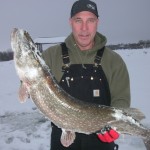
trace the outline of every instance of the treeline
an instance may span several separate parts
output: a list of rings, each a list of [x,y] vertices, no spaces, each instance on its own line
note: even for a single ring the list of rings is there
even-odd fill
[[[143,41],[145,40],[141,40],[137,43],[131,43],[123,44],[109,45],[107,46],[109,47],[113,50],[124,49],[137,49],[150,48],[150,40]]]
[[[13,59],[13,51],[3,51],[5,52],[0,52],[0,61],[8,61]]]
[[[137,49],[150,48],[150,40],[145,40],[147,41],[141,40],[137,43],[133,43],[123,44],[110,45],[106,45],[109,47],[113,50],[124,49]],[[10,48],[10,50],[2,52],[0,52],[0,61],[8,61],[13,59],[13,52]]]

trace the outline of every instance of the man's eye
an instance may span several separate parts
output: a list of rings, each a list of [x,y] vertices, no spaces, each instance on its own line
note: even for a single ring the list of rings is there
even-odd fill
[[[97,20],[94,19],[90,19],[87,21],[93,23]]]
[[[83,22],[79,19],[76,19],[75,21],[76,23],[80,23]]]

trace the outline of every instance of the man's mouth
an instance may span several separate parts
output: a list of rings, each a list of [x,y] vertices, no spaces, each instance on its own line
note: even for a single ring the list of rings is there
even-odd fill
[[[87,34],[81,34],[78,36],[82,39],[86,39],[89,38],[89,35]]]

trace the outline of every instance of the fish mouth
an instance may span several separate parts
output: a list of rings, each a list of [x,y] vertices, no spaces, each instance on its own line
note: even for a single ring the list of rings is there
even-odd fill
[[[21,29],[18,29],[18,28],[13,28],[12,32],[11,32],[11,41],[13,41],[13,42],[20,42],[21,43],[21,42],[24,42],[27,41],[26,37],[27,37],[27,33]],[[20,41],[22,41],[20,42]],[[25,34],[26,34],[26,35]],[[25,36],[24,36],[25,35]]]
[[[14,28],[11,33],[11,46],[14,51],[15,43],[16,39],[17,41],[17,35],[16,37],[18,30],[17,28]]]
[[[12,32],[11,33],[11,41],[17,41],[18,39],[16,38],[21,36],[17,36],[21,33],[21,29],[13,28]]]
[[[34,50],[34,43],[28,32],[21,29],[15,28],[14,27],[11,33],[11,45],[14,52],[15,49],[19,49],[21,48],[22,50],[27,52],[28,51],[30,50],[28,49]],[[29,41],[31,42],[28,42]]]
[[[12,32],[11,33],[11,38],[10,36],[11,40],[11,46],[13,51],[15,51],[19,49],[19,43],[22,43],[20,41],[24,42],[22,41],[24,41],[22,37],[24,36],[21,36],[25,33],[22,33],[21,29],[13,28]]]
[[[11,35],[11,37],[15,37],[15,36],[18,31],[18,29],[17,28],[13,28]]]
[[[20,59],[20,61],[22,61],[24,60],[21,60],[22,58],[22,56],[27,58],[28,57],[34,58],[33,57],[38,60],[37,56],[38,57],[41,57],[41,54],[37,51],[37,47],[33,40],[32,39],[28,32],[22,29],[15,28],[12,30],[11,37],[11,45],[12,49],[14,52],[16,58],[18,58],[18,61]]]

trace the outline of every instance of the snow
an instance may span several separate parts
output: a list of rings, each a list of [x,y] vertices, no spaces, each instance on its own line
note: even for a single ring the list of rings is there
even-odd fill
[[[14,65],[14,60],[6,62],[0,62],[0,122],[0,150],[50,150],[50,136],[51,130],[50,121],[44,118],[39,112],[36,108],[34,103],[30,99],[25,103],[21,104],[18,99],[18,94],[17,94],[19,86],[19,79],[16,73]],[[131,86],[131,93],[132,101],[131,106],[139,109],[145,114],[146,118],[142,122],[150,127],[150,120],[149,109],[150,103],[149,99],[150,95],[149,89],[150,77],[149,63],[150,65],[150,49],[140,49],[138,50],[117,50],[116,52],[120,54],[126,63],[129,71]],[[132,137],[128,135],[120,135],[120,138],[115,142],[119,144],[120,150],[146,150],[144,145],[142,139],[136,137]]]

